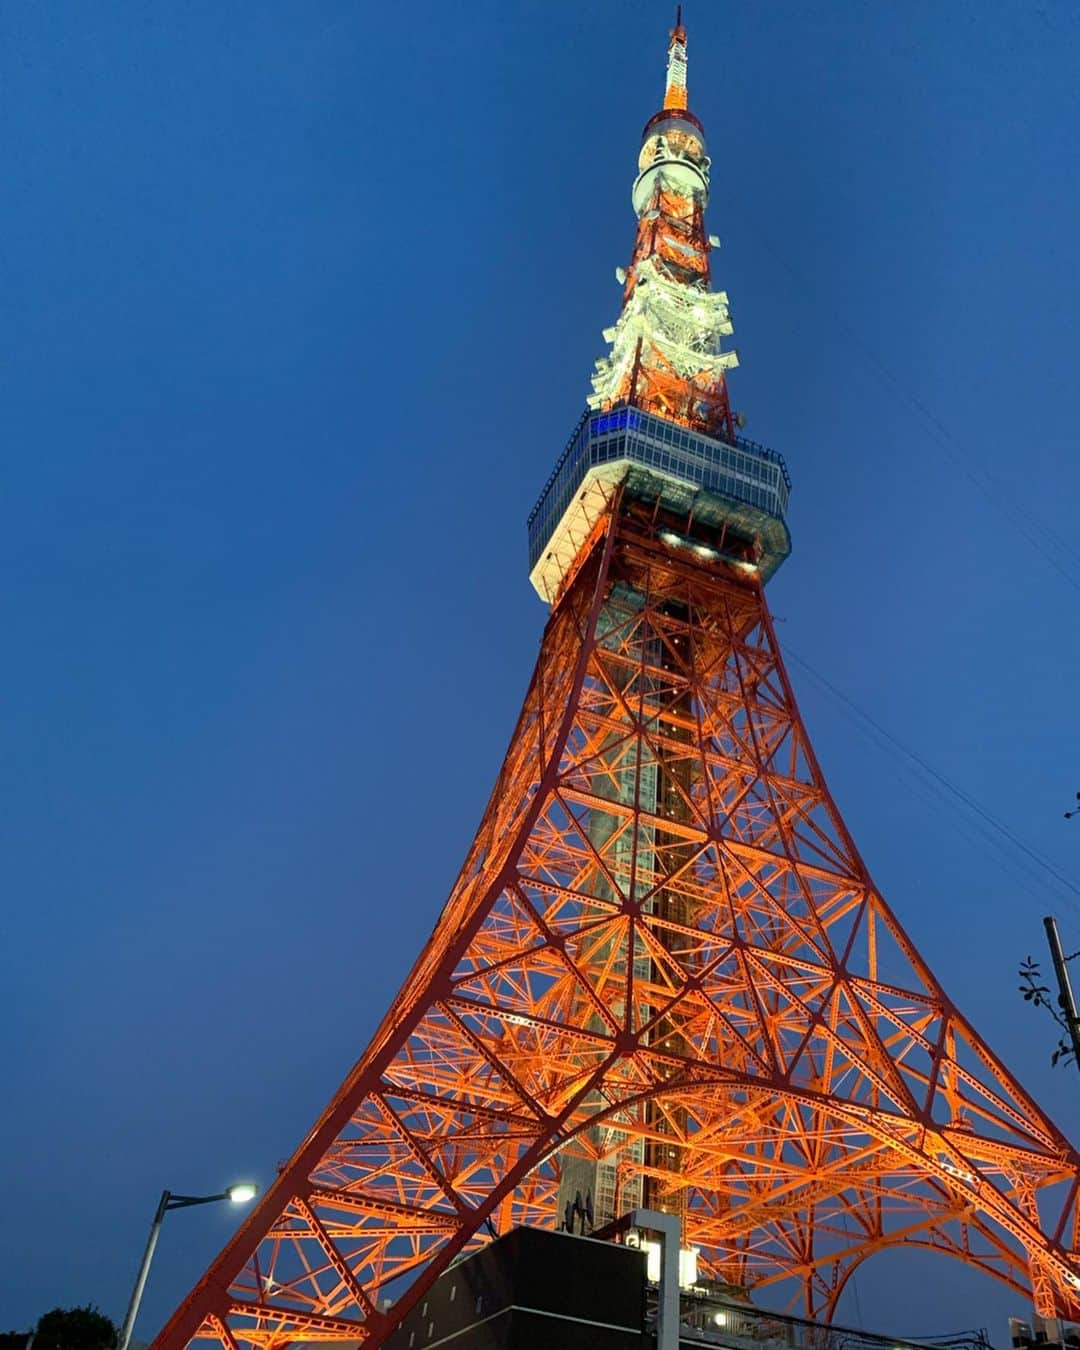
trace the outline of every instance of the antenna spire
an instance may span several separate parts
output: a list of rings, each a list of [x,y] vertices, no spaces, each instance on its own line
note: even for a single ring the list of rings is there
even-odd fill
[[[677,6],[675,25],[670,34],[664,108],[685,110],[687,106],[687,51],[686,32],[682,22],[682,6],[680,2]]]

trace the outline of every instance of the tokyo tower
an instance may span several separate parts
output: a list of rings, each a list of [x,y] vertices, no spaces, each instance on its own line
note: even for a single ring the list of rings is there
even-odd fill
[[[584,1212],[597,1229],[641,1205],[676,1217],[705,1274],[808,1317],[829,1319],[859,1262],[885,1247],[914,1244],[977,1267],[1032,1301],[1040,1314],[1080,1318],[1080,1156],[947,997],[874,884],[825,785],[778,647],[763,588],[791,550],[785,518],[791,484],[781,456],[739,435],[725,379],[738,358],[720,344],[733,331],[725,293],[710,289],[711,238],[704,225],[710,166],[703,127],[687,106],[687,35],[679,17],[669,39],[664,106],[645,124],[631,199],[638,222],[618,319],[606,332],[586,408],[529,518],[530,581],[550,610],[539,657],[487,809],[439,921],[374,1038],[257,1207],[168,1322],[155,1344],[174,1350],[199,1337],[231,1350],[316,1341],[380,1346],[455,1258],[520,1225],[556,1228]]]

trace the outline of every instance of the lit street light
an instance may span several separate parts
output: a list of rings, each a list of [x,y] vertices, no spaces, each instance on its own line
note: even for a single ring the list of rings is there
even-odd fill
[[[254,1198],[258,1190],[257,1186],[251,1183],[238,1183],[228,1187],[223,1193],[199,1197],[176,1195],[167,1190],[163,1191],[153,1221],[129,1305],[119,1337],[118,1350],[127,1350],[147,1279],[151,1262],[165,1214],[171,1210],[227,1200],[236,1203],[248,1202]]]

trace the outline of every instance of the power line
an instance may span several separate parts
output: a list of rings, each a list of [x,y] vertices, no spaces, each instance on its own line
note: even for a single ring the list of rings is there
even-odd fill
[[[851,715],[851,710],[823,688],[823,693],[867,740],[874,748],[892,756],[895,776],[909,791],[913,791],[935,810],[945,807],[954,812],[957,825],[966,836],[981,847],[995,850],[1000,869],[1038,904],[1045,905],[1047,890],[1045,878],[1021,857],[1017,857],[1007,841],[976,817],[965,812],[952,795],[914,763],[897,754],[893,746],[869,726]],[[1064,903],[1072,905],[1072,900],[1066,897]],[[1080,905],[1075,910],[1080,918]]]
[[[1064,891],[1063,900],[1080,915],[1080,885],[1062,873],[1047,857],[1024,841],[969,794],[931,764],[920,754],[905,744],[789,646],[785,644],[785,653],[837,701],[848,714],[852,714],[870,727],[885,747],[919,769],[943,791],[940,795],[957,809],[959,803],[974,815],[1011,853],[1017,863],[1016,853],[1022,855],[1042,874],[1044,887],[1048,876]]]
[[[981,495],[1008,520],[1011,525],[1070,587],[1080,594],[1080,581],[1045,545],[1048,539],[1071,560],[1073,566],[1080,569],[1080,553],[1074,545],[1065,540],[1032,511],[1017,501],[1015,492],[978,464],[976,459],[938,415],[912,391],[908,383],[896,375],[834,306],[825,304],[836,325],[888,388],[905,400],[917,411],[934,433],[949,457]],[[805,289],[810,285],[806,276],[771,244],[758,221],[752,233],[775,261],[785,268],[799,286]]]
[[[1080,550],[1016,498],[1015,491],[984,467],[950,428],[911,388],[909,381],[900,379],[836,307],[825,303],[837,327],[890,392],[897,394],[919,414],[947,455],[982,496],[1068,585],[1080,595]],[[1049,883],[1062,890],[1062,901],[1080,917],[1080,887],[1037,850],[1028,845],[969,794],[899,740],[805,660],[787,649],[792,658],[835,700],[860,729],[881,747],[897,755],[924,795],[935,790],[939,799],[947,802],[969,829],[995,844],[999,852],[1011,862],[1014,879],[1019,866],[1029,878],[1034,867],[1043,893]],[[803,272],[773,246],[759,220],[751,233],[803,291],[811,285]],[[1030,884],[1023,888],[1033,895]]]

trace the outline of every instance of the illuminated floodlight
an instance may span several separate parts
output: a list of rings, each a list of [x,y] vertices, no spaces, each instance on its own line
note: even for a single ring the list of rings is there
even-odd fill
[[[678,1277],[680,1287],[684,1289],[693,1287],[697,1282],[698,1272],[697,1268],[699,1248],[682,1248],[678,1254]],[[650,1239],[640,1243],[646,1254],[646,1279],[651,1283],[659,1283],[661,1275],[662,1249],[660,1243]]]
[[[257,1195],[258,1187],[252,1183],[238,1183],[228,1187],[225,1192],[229,1200],[238,1203],[243,1203],[251,1200]]]
[[[691,1288],[697,1283],[698,1273],[698,1262],[699,1248],[684,1248],[679,1251],[679,1283],[681,1288]]]

